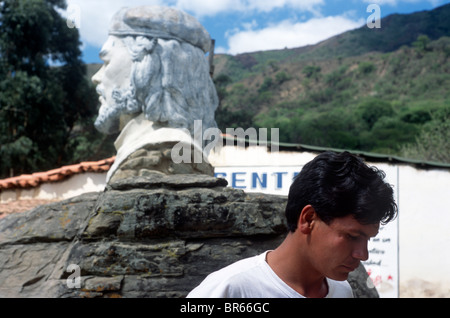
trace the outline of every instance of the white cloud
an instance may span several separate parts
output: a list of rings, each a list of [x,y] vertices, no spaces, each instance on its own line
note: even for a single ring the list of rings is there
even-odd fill
[[[278,8],[288,7],[289,8],[305,11],[316,13],[318,13],[317,7],[318,7],[324,4],[324,0],[247,0],[248,5],[248,9],[254,9],[260,11],[268,12]]]
[[[314,44],[338,34],[362,26],[365,22],[364,20],[354,21],[342,16],[335,16],[333,17],[314,18],[306,22],[294,22],[286,20],[274,25],[269,26],[263,29],[255,30],[247,30],[234,33],[228,37],[228,42],[229,48],[226,53],[234,54],[264,50],[291,48]]]
[[[224,47],[220,46],[219,47],[215,47],[214,52],[216,54],[228,54],[228,49]]]
[[[396,6],[398,1],[399,0],[363,0],[364,3],[374,4],[383,5],[387,5]]]
[[[311,12],[317,15],[319,12],[317,7],[324,4],[324,0],[212,0],[208,1],[202,0],[177,0],[175,4],[177,8],[191,12],[196,16],[212,16],[221,13],[246,12],[252,11],[265,12],[269,12],[275,9],[282,8],[289,8]]]
[[[69,14],[71,12],[71,8],[75,8],[79,9],[80,17],[80,26],[79,30],[82,41],[86,44],[98,47],[101,47],[106,40],[111,19],[115,13],[123,7],[127,6],[130,7],[144,5],[162,5],[162,0],[110,0],[106,1],[104,0],[100,1],[98,0],[94,1],[90,0],[67,0],[68,10]]]
[[[84,45],[89,45],[97,47],[101,47],[106,40],[110,22],[113,15],[120,9],[125,6],[131,7],[142,5],[163,5],[174,6],[182,10],[189,12],[199,18],[203,16],[213,16],[222,13],[230,13],[243,12],[247,13],[264,12],[269,12],[275,9],[288,7],[298,10],[311,12],[318,16],[318,7],[324,4],[324,0],[211,0],[207,1],[203,0],[102,0],[67,0],[69,12],[75,7],[80,13],[80,25],[79,32]],[[249,23],[249,27],[244,28],[247,30],[253,26]]]
[[[245,6],[242,0],[212,0],[208,1],[202,0],[177,0],[174,6],[181,10],[187,11],[193,14],[198,17],[205,16],[213,16],[219,13],[226,12],[241,11],[245,10]]]
[[[394,7],[400,4],[401,2],[406,3],[415,3],[423,1],[424,0],[363,0],[363,2],[371,4],[385,5],[389,5]],[[426,1],[430,3],[434,6],[440,5],[439,4],[443,1],[439,0],[428,0]]]

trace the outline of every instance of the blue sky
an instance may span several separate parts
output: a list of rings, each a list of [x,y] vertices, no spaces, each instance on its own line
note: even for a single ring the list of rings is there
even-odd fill
[[[366,12],[369,4],[378,4],[382,17],[395,13],[409,13],[425,10],[429,10],[450,2],[450,0],[67,0],[68,8],[63,14],[73,18],[80,32],[83,52],[83,60],[87,63],[101,63],[98,54],[102,45],[106,41],[109,22],[114,13],[124,6],[132,7],[142,5],[164,5],[178,8],[196,17],[209,32],[212,38],[216,40],[216,53],[235,54],[262,50],[292,48],[316,43],[343,32],[363,26],[372,12]]]

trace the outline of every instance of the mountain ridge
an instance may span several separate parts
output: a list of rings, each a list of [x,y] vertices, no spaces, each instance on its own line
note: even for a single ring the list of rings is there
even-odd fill
[[[274,59],[284,60],[285,58],[302,59],[311,59],[316,60],[320,59],[355,56],[371,52],[392,52],[404,45],[410,45],[416,40],[419,35],[426,35],[431,40],[436,40],[443,36],[450,36],[450,4],[446,4],[431,10],[426,10],[408,14],[391,14],[381,19],[381,27],[370,29],[365,25],[353,30],[347,31],[314,44],[293,48],[250,52],[233,55],[225,54],[216,54],[214,58],[228,57],[232,59],[236,59],[241,60],[248,56],[254,57],[262,54],[267,55]],[[216,74],[223,74],[230,75],[219,66],[216,69]],[[355,48],[355,42],[359,48]]]
[[[406,156],[405,148],[416,143],[429,130],[433,131],[450,120],[450,92],[450,36],[450,3],[430,11],[423,11],[406,15],[394,14],[381,20],[381,29],[370,29],[366,26],[346,32],[314,45],[291,49],[264,51],[234,55],[216,55],[214,79],[220,100],[220,106],[215,115],[220,129],[232,127],[280,128],[280,141],[284,142]],[[420,154],[413,154],[411,159],[450,162],[450,145],[443,140],[450,138],[440,136],[439,148],[444,148],[444,155],[437,157],[423,157],[424,153],[440,152],[440,149],[428,149]]]

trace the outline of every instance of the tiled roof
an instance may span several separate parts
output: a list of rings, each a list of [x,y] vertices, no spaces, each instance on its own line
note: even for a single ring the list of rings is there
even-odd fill
[[[0,190],[18,188],[26,188],[35,187],[43,183],[60,181],[72,175],[87,172],[107,172],[114,162],[115,156],[110,158],[94,162],[84,162],[77,164],[65,166],[45,172],[41,172],[0,180]]]

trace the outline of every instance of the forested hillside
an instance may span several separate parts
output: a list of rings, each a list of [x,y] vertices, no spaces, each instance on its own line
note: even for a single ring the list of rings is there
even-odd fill
[[[380,29],[370,29],[365,27],[339,35],[316,45],[302,48],[244,54],[234,56],[220,55],[215,57],[216,70],[214,78],[221,102],[216,118],[221,129],[228,127],[276,127],[280,129],[280,142],[299,143],[318,146],[392,154],[428,161],[450,162],[450,60],[450,4],[433,10],[407,15],[392,15],[382,20]]]

